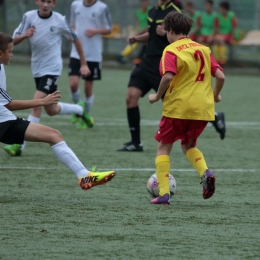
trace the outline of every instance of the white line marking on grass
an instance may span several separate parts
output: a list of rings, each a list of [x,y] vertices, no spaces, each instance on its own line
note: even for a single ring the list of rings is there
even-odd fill
[[[5,166],[0,166],[0,169],[11,169],[30,170],[50,170],[65,169],[61,167],[45,167],[27,166],[23,167]],[[153,172],[156,170],[153,168],[114,168],[114,169],[111,167],[114,171],[138,171]],[[223,169],[219,168],[221,169],[212,169],[213,172],[255,172],[258,170],[254,169]],[[188,169],[171,169],[171,172],[195,172],[195,170],[190,168]],[[99,171],[107,170],[107,168],[98,168]]]

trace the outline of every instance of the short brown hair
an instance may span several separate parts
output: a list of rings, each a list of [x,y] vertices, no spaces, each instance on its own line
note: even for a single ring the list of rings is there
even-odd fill
[[[171,29],[175,34],[179,34],[188,35],[189,32],[194,22],[191,18],[187,17],[185,14],[172,11],[173,12],[168,13],[164,19],[164,27],[165,31],[169,32]]]
[[[0,32],[0,51],[1,51],[5,52],[8,48],[8,44],[13,42],[13,38],[7,34],[5,33]]]

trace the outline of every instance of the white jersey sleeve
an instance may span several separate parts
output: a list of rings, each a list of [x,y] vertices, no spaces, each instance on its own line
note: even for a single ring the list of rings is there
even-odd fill
[[[112,25],[111,14],[110,14],[108,6],[104,6],[106,7],[103,10],[103,15],[101,16],[102,20],[101,21],[101,25],[102,29],[106,29],[110,30],[112,29]]]
[[[77,40],[77,36],[75,32],[73,31],[69,25],[69,24],[65,16],[64,15],[61,27],[61,34],[67,38],[71,39],[73,42]]]
[[[0,88],[0,105],[3,106],[11,102],[12,100],[12,99],[8,93],[2,88]]]
[[[70,20],[69,18],[70,23],[69,23],[71,27],[75,27],[75,21],[76,17],[75,12],[76,7],[75,2],[76,1],[72,2],[70,10]]]
[[[26,31],[33,25],[30,25],[30,21],[29,17],[27,13],[26,12],[23,16],[22,21],[20,24],[15,30],[13,34],[13,38],[18,35],[20,35],[26,33]]]

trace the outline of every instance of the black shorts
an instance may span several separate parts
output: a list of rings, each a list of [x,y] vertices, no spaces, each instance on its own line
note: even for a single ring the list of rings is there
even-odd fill
[[[7,144],[21,144],[25,141],[24,140],[25,133],[30,123],[31,122],[20,118],[15,119],[17,120],[12,120],[0,123],[0,142]]]
[[[50,94],[56,91],[57,89],[57,81],[59,77],[60,76],[52,75],[46,75],[41,77],[35,78],[36,88],[37,90],[43,92],[47,94]]]
[[[142,92],[142,97],[148,93],[151,89],[153,89],[157,92],[161,80],[161,76],[159,72],[159,68],[161,57],[159,56],[147,56],[142,59],[142,60],[140,64],[138,64],[132,72],[130,78],[128,85],[128,87],[135,87],[141,90]]]
[[[83,79],[87,81],[100,80],[101,78],[101,63],[99,62],[95,62],[87,61],[87,64],[91,73],[90,75],[86,77],[82,77]],[[69,76],[81,76],[80,71],[80,66],[81,68],[80,61],[81,60],[74,58],[70,58],[69,67],[69,71],[68,72]]]

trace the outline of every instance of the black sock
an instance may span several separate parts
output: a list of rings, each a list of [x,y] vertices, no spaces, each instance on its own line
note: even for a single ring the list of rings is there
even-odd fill
[[[132,140],[131,141],[136,144],[140,144],[140,115],[139,108],[138,106],[134,108],[127,108],[127,115],[130,132]]]

